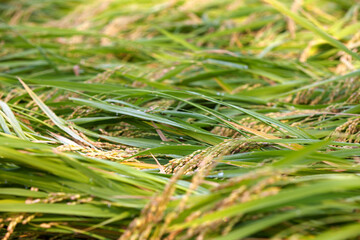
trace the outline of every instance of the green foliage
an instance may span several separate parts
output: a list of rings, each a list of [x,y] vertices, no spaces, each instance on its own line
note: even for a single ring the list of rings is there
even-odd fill
[[[8,0],[0,4],[0,71],[0,234],[6,239],[197,239],[359,239],[360,154],[359,31],[358,1],[306,0],[302,1],[258,0],[231,1],[227,0],[195,1],[108,1]]]

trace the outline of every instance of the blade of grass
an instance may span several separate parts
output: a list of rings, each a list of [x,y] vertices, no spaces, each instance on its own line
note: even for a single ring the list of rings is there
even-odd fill
[[[93,145],[81,137],[67,126],[65,121],[57,116],[49,107],[45,105],[41,99],[26,85],[19,77],[18,79],[28,93],[36,103],[42,110],[52,121],[53,123],[65,132],[75,139],[85,144],[94,148],[95,148]]]
[[[280,12],[295,21],[296,23],[318,35],[319,36],[331,45],[347,53],[353,57],[358,60],[360,60],[360,55],[359,55],[355,52],[352,51],[339,41],[335,39],[327,33],[318,27],[313,24],[305,18],[293,12],[284,6],[283,4],[276,0],[262,0],[271,5]]]

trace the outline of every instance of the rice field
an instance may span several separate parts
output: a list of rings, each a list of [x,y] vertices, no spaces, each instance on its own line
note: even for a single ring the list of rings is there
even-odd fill
[[[18,239],[187,240],[238,240],[327,240],[360,239],[360,31],[359,2],[355,0],[167,0],[66,0],[7,0],[0,3],[0,233],[3,240]]]

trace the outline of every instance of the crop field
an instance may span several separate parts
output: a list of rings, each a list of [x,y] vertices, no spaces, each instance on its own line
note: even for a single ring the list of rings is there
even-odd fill
[[[3,240],[20,239],[82,240],[86,239],[117,240],[270,240],[327,240],[360,239],[360,2],[356,0],[46,0],[3,0],[0,5],[0,236]]]

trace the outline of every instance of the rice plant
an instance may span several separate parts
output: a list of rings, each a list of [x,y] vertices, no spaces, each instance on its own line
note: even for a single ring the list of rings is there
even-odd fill
[[[271,239],[275,240],[290,239],[360,239],[360,234],[360,91],[360,26],[358,1],[302,0],[216,0],[204,1],[176,0],[172,1],[82,0],[57,1],[8,0],[0,3],[0,163],[0,234],[3,239],[134,239],[217,239]]]

